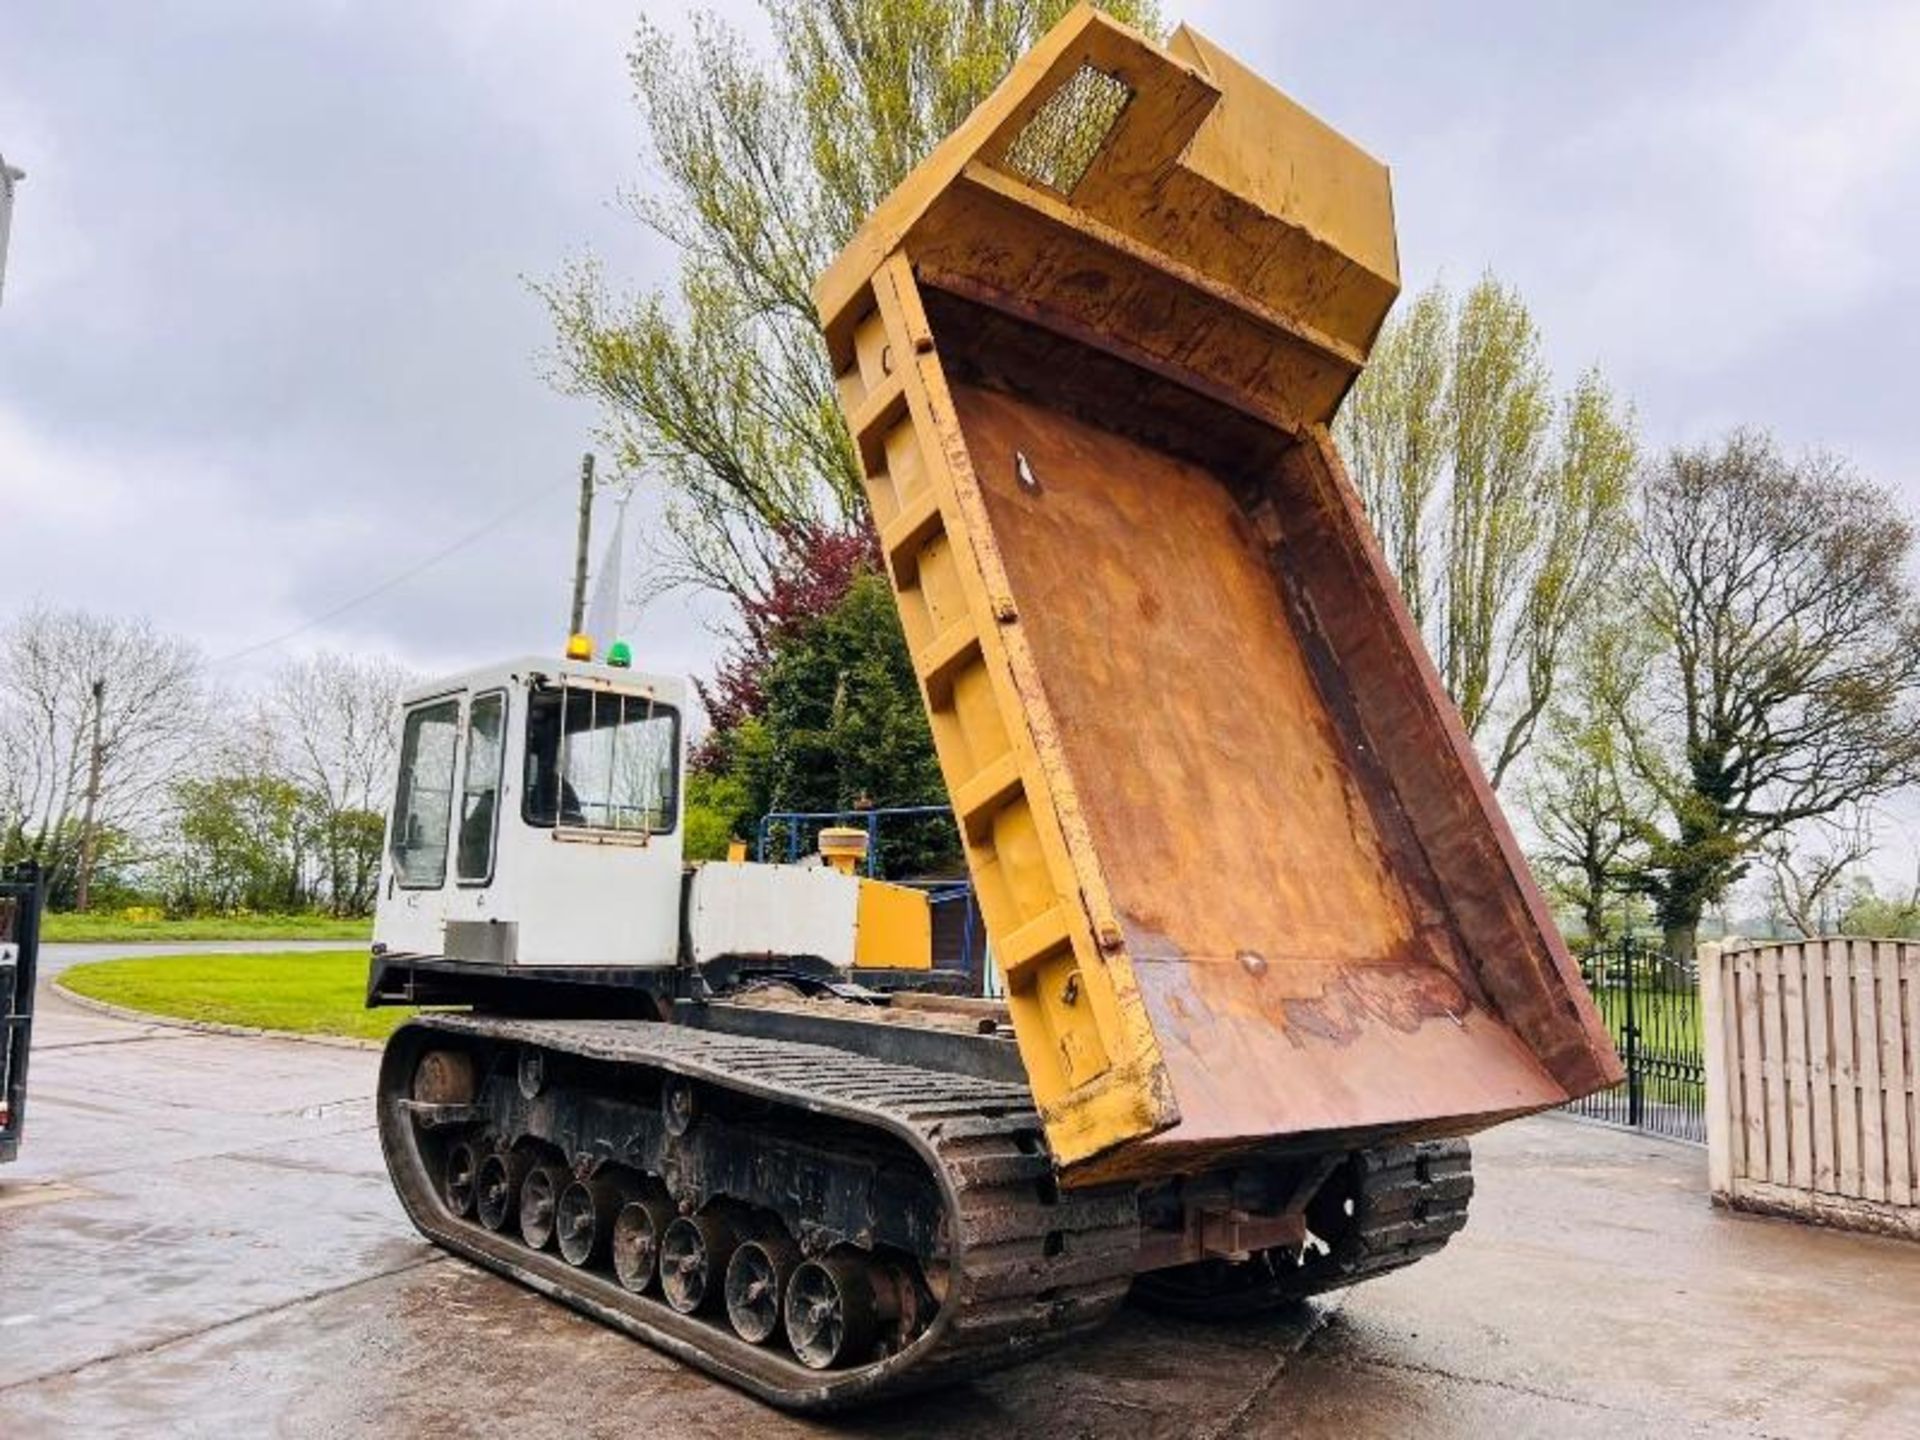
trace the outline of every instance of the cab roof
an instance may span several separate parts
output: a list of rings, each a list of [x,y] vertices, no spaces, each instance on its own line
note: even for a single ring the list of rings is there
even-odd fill
[[[403,693],[402,703],[408,706],[458,692],[470,692],[526,683],[537,677],[556,683],[564,678],[638,694],[651,694],[659,703],[684,708],[688,684],[683,677],[657,674],[636,669],[567,659],[558,655],[525,655],[422,682]]]

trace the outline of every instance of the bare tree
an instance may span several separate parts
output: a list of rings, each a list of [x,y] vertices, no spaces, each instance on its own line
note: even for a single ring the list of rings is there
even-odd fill
[[[1863,807],[1853,807],[1847,812],[1812,823],[1812,843],[1791,835],[1776,836],[1763,847],[1766,869],[1766,890],[1771,907],[1805,938],[1836,932],[1844,907],[1846,884],[1859,864],[1873,853],[1875,844],[1870,815]]]
[[[166,809],[170,787],[193,763],[196,743],[207,731],[208,707],[200,656],[191,644],[158,634],[147,622],[35,607],[0,630],[0,854],[9,859],[31,857],[46,867],[55,903],[72,903],[82,886],[84,865],[109,837],[125,844],[147,836]]]
[[[1593,370],[1556,402],[1533,320],[1519,297],[1490,276],[1476,284],[1457,307],[1443,287],[1430,287],[1384,334],[1338,421],[1353,475],[1381,543],[1466,725],[1498,787],[1532,743],[1564,669],[1572,635],[1588,614],[1629,539],[1628,508],[1635,454],[1632,419]]]
[[[1634,768],[1659,797],[1663,821],[1649,828],[1636,881],[1656,904],[1672,955],[1690,955],[1701,913],[1747,873],[1757,853],[1795,829],[1868,802],[1920,779],[1920,601],[1910,571],[1914,529],[1889,492],[1858,477],[1841,459],[1820,453],[1789,461],[1767,435],[1743,430],[1712,447],[1674,450],[1642,482],[1637,594],[1641,621],[1657,642],[1648,664],[1614,698]]]
[[[407,670],[384,657],[320,653],[285,665],[275,678],[267,704],[267,721],[280,731],[284,762],[293,779],[310,794],[318,816],[327,892],[332,906],[341,913],[359,913],[371,905],[379,860],[377,832],[370,846],[367,838],[386,806],[396,757],[399,698],[413,679]]]

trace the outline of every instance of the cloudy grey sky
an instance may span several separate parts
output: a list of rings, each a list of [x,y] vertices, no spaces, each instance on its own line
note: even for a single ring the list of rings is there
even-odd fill
[[[638,8],[620,3],[285,3],[62,3],[0,8],[0,153],[23,169],[0,333],[0,616],[34,599],[147,615],[224,656],[320,616],[517,504],[526,508],[478,543],[288,643],[387,650],[424,669],[552,643],[563,618],[570,542],[569,482],[594,416],[540,378],[545,315],[525,284],[589,249],[635,286],[661,279],[667,258],[617,205],[618,191],[647,183],[623,56]],[[1170,6],[1394,166],[1406,280],[1468,280],[1490,265],[1530,299],[1562,372],[1597,362],[1637,404],[1649,443],[1699,439],[1742,421],[1844,451],[1920,506],[1920,438],[1911,391],[1920,366],[1920,85],[1920,6],[1888,4],[1216,3]],[[642,656],[658,668],[702,667],[714,642],[682,602],[660,601],[638,626]]]

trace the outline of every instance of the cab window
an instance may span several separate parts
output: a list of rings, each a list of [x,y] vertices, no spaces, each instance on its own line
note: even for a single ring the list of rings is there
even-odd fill
[[[503,747],[506,700],[504,692],[497,691],[475,697],[469,709],[455,871],[457,880],[464,885],[484,885],[492,879],[497,829],[498,803],[502,779]]]
[[[533,691],[529,705],[523,814],[534,825],[646,835],[671,832],[677,817],[678,713],[645,697],[584,688],[542,687]]]
[[[401,887],[434,888],[444,883],[449,838],[454,766],[460,706],[456,697],[414,709],[407,714],[403,732],[390,850],[395,875]]]

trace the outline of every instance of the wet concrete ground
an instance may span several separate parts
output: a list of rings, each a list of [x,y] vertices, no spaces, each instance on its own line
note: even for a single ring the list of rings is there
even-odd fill
[[[1704,1153],[1551,1117],[1509,1126],[1478,1142],[1480,1192],[1468,1231],[1442,1256],[1295,1317],[1251,1326],[1190,1326],[1128,1311],[1094,1342],[1021,1370],[828,1425],[786,1418],[553,1304],[446,1257],[417,1239],[386,1190],[371,1118],[374,1054],[284,1041],[205,1035],[102,1018],[48,997],[41,1007],[28,1135],[21,1162],[0,1173],[0,1432],[12,1437],[83,1434],[546,1435],[756,1436],[853,1435],[1272,1437],[1734,1435],[1920,1437],[1920,1247],[1715,1213],[1704,1203]]]

